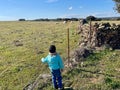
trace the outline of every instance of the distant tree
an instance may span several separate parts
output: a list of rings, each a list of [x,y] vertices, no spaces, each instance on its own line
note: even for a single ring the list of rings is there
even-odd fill
[[[78,18],[71,18],[72,21],[78,21]]]
[[[63,18],[63,21],[68,21],[72,19],[69,18]]]
[[[36,20],[32,20],[35,21],[42,21],[42,19],[34,19]]]
[[[36,19],[33,21],[49,21],[51,20],[47,18],[43,19],[45,18],[39,18],[41,19]]]
[[[44,21],[51,21],[47,18],[45,18]]]
[[[57,18],[56,21],[62,21],[62,18]]]
[[[112,0],[114,1],[116,5],[115,9],[116,9],[119,14],[120,12],[120,0]]]
[[[93,16],[89,16],[85,18],[87,19],[85,20],[89,21],[92,20],[90,21],[95,21],[97,18]]]
[[[97,18],[96,21],[101,21],[103,19],[101,18]]]
[[[27,21],[24,19],[19,19],[19,21]]]
[[[117,18],[116,19],[116,20],[120,20],[120,17],[119,17]]]

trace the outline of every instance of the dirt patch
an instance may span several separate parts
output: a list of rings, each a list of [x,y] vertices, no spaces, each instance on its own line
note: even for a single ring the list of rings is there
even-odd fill
[[[100,76],[96,78],[90,78],[91,83],[97,84],[98,83],[102,83],[104,80],[104,76]]]

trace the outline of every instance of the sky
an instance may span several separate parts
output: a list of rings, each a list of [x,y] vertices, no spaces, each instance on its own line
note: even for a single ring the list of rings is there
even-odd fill
[[[120,14],[115,11],[115,2],[112,1],[114,0],[0,0],[0,21],[17,20],[23,18],[27,20],[30,20],[44,18],[51,18],[49,19],[56,18],[67,18],[65,17],[74,18],[84,18],[90,15],[92,15],[96,17],[109,17],[120,16]]]

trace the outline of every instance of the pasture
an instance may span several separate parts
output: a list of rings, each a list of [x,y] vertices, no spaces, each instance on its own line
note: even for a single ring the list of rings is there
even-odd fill
[[[70,27],[70,38],[71,44],[70,42],[71,49],[74,49],[77,45],[79,36],[77,36],[73,33],[75,33],[76,25],[77,23],[76,22],[70,25],[71,24],[64,24],[61,22],[55,23],[57,22],[32,22],[28,21],[24,22],[20,22],[14,21],[15,22],[10,21],[12,22],[0,22],[0,88],[3,90],[22,90],[23,87],[36,78],[39,74],[49,72],[49,71],[45,65],[41,64],[40,59],[48,54],[48,49],[50,44],[55,44],[57,48],[58,53],[60,53],[63,58],[63,59],[67,57],[67,27]]]
[[[80,35],[75,34],[77,26],[78,26],[79,22],[68,23],[64,24],[61,22],[40,22],[28,21],[22,22],[14,21],[11,21],[7,22],[0,22],[0,90],[21,90],[29,83],[33,82],[40,74],[44,74],[49,73],[49,70],[46,65],[42,64],[40,61],[40,59],[48,54],[48,49],[49,45],[54,44],[55,44],[57,48],[57,52],[62,56],[64,62],[66,60],[67,56],[67,29],[69,26],[70,30],[70,51],[71,51],[78,47],[78,44],[80,39]],[[74,88],[74,90],[115,90],[120,89],[120,51],[118,50],[112,50],[114,51],[107,50],[103,50],[105,51],[94,52],[94,54],[90,55],[84,62],[82,68],[79,63],[78,66],[72,69],[68,69],[67,72],[63,73],[63,80],[65,84],[65,86]],[[48,90],[52,90],[51,82],[48,82],[48,85],[42,85],[42,82],[37,88],[36,86],[36,90]],[[112,21],[111,23],[116,23],[120,24],[120,22],[116,21]],[[42,89],[41,88],[41,86],[44,86]]]

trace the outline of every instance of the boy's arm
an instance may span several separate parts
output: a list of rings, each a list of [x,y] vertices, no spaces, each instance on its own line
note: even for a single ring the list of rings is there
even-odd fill
[[[44,57],[46,58],[42,58],[41,61],[44,63],[46,63],[48,59],[48,57]]]

